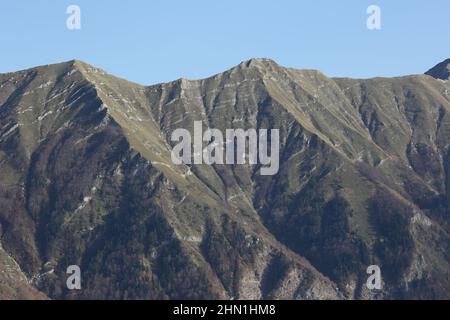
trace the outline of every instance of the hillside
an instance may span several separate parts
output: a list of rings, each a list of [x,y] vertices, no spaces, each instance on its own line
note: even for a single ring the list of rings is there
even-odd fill
[[[30,284],[52,299],[231,299],[347,299],[450,298],[450,104],[447,60],[423,75],[367,79],[330,78],[318,71],[285,68],[268,59],[253,59],[207,79],[193,81],[184,79],[152,86],[143,86],[118,78],[78,60],[0,75],[0,238],[6,255],[17,262]],[[275,176],[259,176],[259,165],[174,165],[171,160],[171,133],[178,128],[186,128],[192,133],[194,121],[202,121],[204,128],[280,128],[280,168]],[[384,282],[383,291],[371,292],[365,287],[367,265],[380,264]],[[71,291],[66,290],[66,267],[74,264],[81,266],[83,290]],[[0,297],[5,293],[0,280]]]

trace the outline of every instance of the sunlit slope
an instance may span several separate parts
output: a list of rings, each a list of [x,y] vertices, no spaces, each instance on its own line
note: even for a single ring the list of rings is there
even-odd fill
[[[78,60],[0,75],[0,221],[3,247],[19,264],[31,283],[52,298],[242,298],[266,298],[309,299],[433,297],[448,298],[449,246],[449,168],[450,120],[449,83],[438,71],[428,75],[360,80],[328,77],[317,71],[285,68],[268,59],[253,59],[207,79],[194,81],[184,79],[148,87],[125,81]],[[260,165],[174,165],[171,160],[171,133],[180,127],[193,131],[194,121],[201,121],[204,128],[280,129],[280,170],[275,176],[260,176]],[[70,293],[65,287],[65,267],[77,263],[83,271],[84,290]],[[384,291],[370,292],[365,288],[366,267],[376,263],[383,269]]]

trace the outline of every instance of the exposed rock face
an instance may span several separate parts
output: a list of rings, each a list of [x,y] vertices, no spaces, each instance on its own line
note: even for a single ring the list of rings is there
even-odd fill
[[[449,80],[450,76],[450,59],[448,59],[440,63],[428,71],[427,70],[426,74],[438,79],[445,80]]]
[[[6,253],[0,245],[0,300],[37,300],[48,299],[45,295],[40,292],[30,284],[25,274],[21,271],[20,267],[15,260]]]
[[[268,59],[253,59],[221,74],[199,81],[182,80],[146,87],[125,81],[79,61],[74,61],[0,75],[0,233],[4,249],[15,259],[33,284],[50,298],[151,299],[177,298],[300,299],[449,298],[450,248],[450,113],[449,82],[433,71],[430,75],[361,80],[328,78],[319,71],[287,69]],[[193,132],[193,121],[202,121],[205,128],[280,128],[280,169],[276,176],[260,176],[256,165],[174,165],[171,160],[171,133],[180,127]],[[381,265],[384,289],[373,293],[366,288],[366,267],[372,264]],[[66,290],[66,267],[75,264],[82,269],[82,291]]]

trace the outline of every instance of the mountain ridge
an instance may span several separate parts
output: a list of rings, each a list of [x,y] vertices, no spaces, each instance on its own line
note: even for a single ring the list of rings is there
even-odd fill
[[[200,81],[215,77],[223,73],[228,72],[236,68],[260,65],[264,63],[277,66],[286,69],[302,71],[307,71],[318,72],[327,76],[317,69],[300,68],[286,67],[281,65],[271,58],[259,57],[261,58],[252,58],[242,61],[238,64],[230,68],[225,71],[214,74],[205,78],[191,79],[182,77],[177,79],[166,82],[161,82],[153,84],[143,84],[131,81],[123,77],[119,77],[109,73],[103,69],[94,66],[94,65],[79,59],[73,59],[65,61],[48,64],[29,67],[15,71],[11,71],[2,73],[0,71],[0,75],[7,75],[33,71],[50,67],[63,66],[67,66],[83,68],[93,68],[119,79],[127,81],[143,87],[150,87],[164,84],[168,84],[182,80],[189,81]],[[398,78],[410,77],[428,75],[436,79],[447,80],[439,78],[439,75],[435,75],[432,70],[442,70],[448,67],[450,63],[450,58],[435,65],[423,74],[410,74],[391,77],[383,76],[377,76],[365,78],[361,78],[355,77],[355,78],[344,76],[345,75],[332,77],[332,79],[345,79],[362,80]]]
[[[29,278],[40,279],[33,284],[51,298],[218,298],[357,299],[431,296],[446,297],[445,276],[449,269],[448,227],[450,106],[447,82],[433,79],[426,75],[369,79],[329,78],[319,71],[285,68],[268,59],[251,59],[224,72],[201,80],[179,80],[145,87],[111,75],[102,70],[77,60],[0,75],[0,200],[5,210],[0,214],[1,234],[5,249],[20,265]],[[275,177],[258,177],[255,166],[174,166],[170,161],[171,131],[181,127],[193,132],[193,121],[200,121],[208,128],[279,128],[281,135],[280,171]],[[371,263],[379,263],[386,274],[386,291],[372,293],[364,287],[365,267]],[[66,291],[64,278],[65,265],[78,263],[84,271],[87,287],[80,292]]]
[[[438,79],[445,80],[449,80],[450,78],[450,58],[449,58],[438,64],[434,67],[429,70],[424,74],[426,74]]]

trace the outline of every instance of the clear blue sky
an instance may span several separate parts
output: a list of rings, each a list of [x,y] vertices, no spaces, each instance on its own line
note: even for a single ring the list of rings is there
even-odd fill
[[[0,2],[0,72],[13,71],[33,66],[69,60],[76,58],[102,68],[113,74],[144,84],[150,84],[173,80],[181,77],[195,79],[206,77],[225,70],[251,57],[266,57],[290,67],[319,69],[328,75],[358,77],[389,76],[422,73],[435,64],[450,57],[450,0],[391,0],[293,1],[281,0],[236,1],[200,0],[181,1],[143,0],[114,1],[98,0],[41,0],[37,1],[11,0]],[[66,29],[66,7],[71,4],[77,4],[81,8],[82,30],[70,31]],[[371,3],[381,7],[382,28],[379,32],[366,29],[366,9]]]

